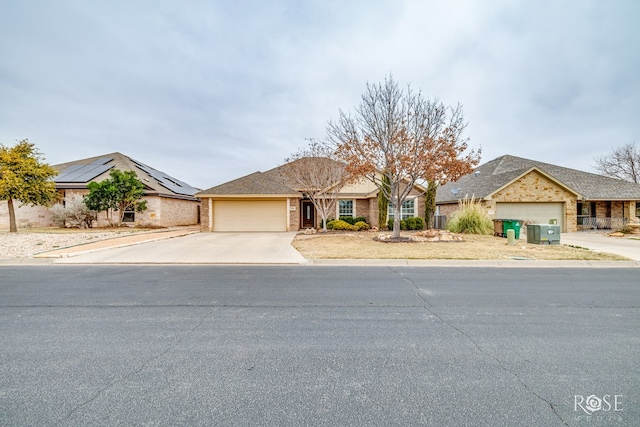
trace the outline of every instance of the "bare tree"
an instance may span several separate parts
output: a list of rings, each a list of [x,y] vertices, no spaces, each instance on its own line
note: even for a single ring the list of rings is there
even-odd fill
[[[640,183],[640,150],[634,142],[612,150],[611,153],[596,158],[594,168],[603,175],[636,183]]]
[[[367,176],[394,206],[393,238],[400,237],[400,214],[402,205],[418,180],[436,181],[442,184],[471,172],[479,161],[481,151],[472,151],[464,155],[469,141],[461,136],[466,126],[461,106],[445,107],[438,99],[432,100],[424,98],[420,92],[414,92],[409,86],[402,91],[390,75],[382,84],[368,84],[354,115],[340,110],[337,121],[330,121],[327,127],[329,143],[334,146],[337,156],[348,164],[347,170],[354,176]],[[388,178],[388,185],[384,185],[383,175]]]
[[[311,139],[307,147],[298,151],[284,161],[289,162],[280,169],[287,179],[312,202],[322,221],[322,231],[327,232],[326,226],[327,220],[335,213],[338,196],[341,190],[348,181],[349,176],[346,170],[346,164],[334,159],[333,150],[328,146]]]

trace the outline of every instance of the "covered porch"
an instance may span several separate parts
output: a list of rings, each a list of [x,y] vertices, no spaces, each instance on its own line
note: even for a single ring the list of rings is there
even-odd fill
[[[632,200],[583,200],[577,202],[577,227],[578,231],[603,230],[620,230],[626,228],[632,218],[640,216],[640,201]]]

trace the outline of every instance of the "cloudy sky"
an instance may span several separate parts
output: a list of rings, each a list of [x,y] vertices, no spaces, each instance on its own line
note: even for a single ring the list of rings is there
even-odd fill
[[[482,148],[482,163],[506,153],[592,172],[593,158],[623,144],[640,141],[640,4],[635,0],[520,0],[278,0],[96,1],[74,0],[8,0],[0,3],[0,143],[11,145],[26,137],[37,146],[51,165],[118,151],[200,188],[207,188],[253,172],[269,170],[306,143],[305,138],[324,139],[327,120],[358,105],[367,82],[378,83],[391,73],[395,80],[448,104],[463,104],[471,148]]]

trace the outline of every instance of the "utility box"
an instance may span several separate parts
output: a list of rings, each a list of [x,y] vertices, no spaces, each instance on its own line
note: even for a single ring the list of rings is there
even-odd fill
[[[527,243],[540,244],[560,244],[560,226],[553,224],[529,224],[527,227]]]

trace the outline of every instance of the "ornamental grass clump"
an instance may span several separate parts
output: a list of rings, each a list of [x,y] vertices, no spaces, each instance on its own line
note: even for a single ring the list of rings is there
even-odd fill
[[[469,199],[465,198],[459,202],[460,209],[451,217],[447,224],[447,228],[450,232],[457,233],[479,234],[484,235],[493,233],[493,224],[484,207],[477,201],[473,198]]]

